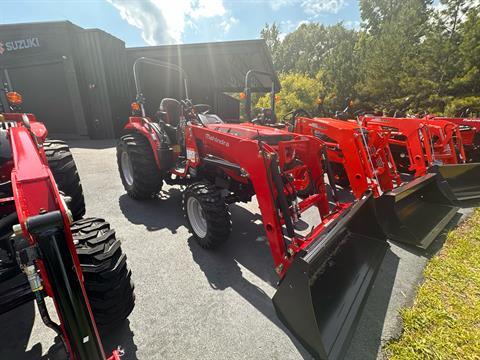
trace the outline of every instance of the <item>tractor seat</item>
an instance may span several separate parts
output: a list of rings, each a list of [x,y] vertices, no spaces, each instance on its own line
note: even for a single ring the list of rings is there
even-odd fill
[[[176,128],[179,125],[181,112],[181,106],[180,102],[175,99],[171,98],[163,98],[160,104],[160,112],[165,114],[164,122]]]
[[[181,106],[180,102],[175,99],[171,98],[163,98],[160,104],[159,111],[161,116],[161,120],[163,121],[164,128],[169,138],[172,143],[177,143],[177,129],[180,122],[181,110]]]

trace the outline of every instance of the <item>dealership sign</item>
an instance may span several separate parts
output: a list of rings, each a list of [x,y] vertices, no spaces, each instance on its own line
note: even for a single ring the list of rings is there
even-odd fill
[[[31,37],[33,38],[22,39],[9,41],[3,42],[5,41],[0,41],[0,55],[10,52],[11,52],[28,49],[32,48],[36,48],[40,47],[40,43],[38,37]]]

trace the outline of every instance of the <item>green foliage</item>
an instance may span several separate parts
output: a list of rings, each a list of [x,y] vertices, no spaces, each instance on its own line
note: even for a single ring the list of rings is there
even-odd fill
[[[324,89],[320,82],[305,75],[297,73],[291,73],[289,74],[281,75],[280,80],[282,85],[282,89],[278,94],[278,98],[276,104],[276,113],[278,118],[281,119],[286,114],[293,109],[297,109],[301,108],[311,112],[315,112],[318,95],[322,93]],[[257,104],[257,108],[270,108],[270,98],[268,94],[260,98]]]
[[[316,99],[320,92],[331,111],[342,110],[346,96],[355,98],[359,108],[375,108],[389,111],[399,109],[415,112],[423,111],[451,115],[459,112],[466,106],[478,111],[480,92],[480,7],[470,0],[441,0],[440,10],[433,9],[431,0],[359,0],[362,23],[360,30],[349,30],[341,23],[330,26],[314,23],[303,24],[280,40],[280,29],[275,23],[264,28],[261,33],[271,51],[276,69],[281,75],[282,85],[294,92],[291,99],[287,90],[283,88],[278,109],[283,113],[300,104],[304,107],[314,109]],[[308,79],[315,80],[314,94],[304,96],[300,86],[310,86]],[[263,97],[260,104],[266,104]]]
[[[419,288],[413,306],[402,311],[403,327],[403,332],[399,339],[389,342],[386,347],[388,358],[392,360],[431,359],[479,359],[480,353],[480,225],[480,210],[476,210],[473,216],[460,227],[449,235],[440,253],[429,262],[424,271],[425,281]]]

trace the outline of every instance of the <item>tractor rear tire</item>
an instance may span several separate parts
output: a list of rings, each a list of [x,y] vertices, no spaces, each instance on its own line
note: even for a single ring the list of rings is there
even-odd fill
[[[72,223],[71,228],[74,241],[84,278],[84,285],[95,320],[98,326],[102,328],[109,328],[124,321],[133,310],[135,301],[134,286],[131,277],[131,271],[127,268],[126,256],[122,251],[120,242],[115,236],[115,232],[105,220],[98,218],[86,218]]]
[[[85,214],[85,203],[82,186],[75,162],[69,147],[64,141],[58,140],[53,140],[49,139],[44,142],[43,145],[50,169],[58,186],[59,191],[63,192],[65,195],[71,198],[69,205],[74,220],[81,219]]]
[[[122,136],[117,146],[117,159],[118,167],[122,183],[129,196],[138,200],[148,199],[154,197],[161,189],[163,181],[157,166],[151,146],[147,139],[143,135],[136,133],[133,133]]]
[[[197,242],[202,248],[209,249],[213,249],[219,246],[228,239],[231,231],[231,218],[229,210],[219,189],[208,181],[203,181],[188,185],[183,194],[183,207],[184,215],[188,222],[189,229]]]

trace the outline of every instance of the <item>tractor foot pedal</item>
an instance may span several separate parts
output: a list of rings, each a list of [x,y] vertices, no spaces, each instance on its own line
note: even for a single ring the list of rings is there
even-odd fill
[[[309,224],[301,219],[300,219],[293,224],[295,229],[299,231],[304,231],[309,228]]]

